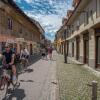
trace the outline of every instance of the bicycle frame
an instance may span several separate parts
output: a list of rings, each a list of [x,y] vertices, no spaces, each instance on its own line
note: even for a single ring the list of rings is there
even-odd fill
[[[1,82],[0,87],[1,89],[1,86],[7,84],[7,86],[9,82],[10,84],[11,80],[12,72],[11,70],[3,70],[3,74],[1,78]]]

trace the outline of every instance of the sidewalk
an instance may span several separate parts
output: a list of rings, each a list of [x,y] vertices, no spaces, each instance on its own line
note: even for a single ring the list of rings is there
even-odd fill
[[[64,64],[63,57],[62,55],[58,55],[57,60],[57,72],[59,87],[59,91],[60,97],[59,95],[60,100],[91,100],[91,94],[92,88],[88,86],[87,85],[87,84],[91,84],[92,81],[95,80],[98,82],[98,87],[100,90],[100,75],[99,77],[97,73],[97,75],[92,71],[94,70],[88,70],[90,69],[83,66],[84,65],[74,64]],[[98,91],[98,100],[100,100],[100,91]]]
[[[56,67],[55,54],[54,57],[53,61],[48,60],[44,60],[40,59],[40,60],[36,62],[27,69],[24,74],[19,75],[19,80],[21,84],[19,88],[15,90],[15,91],[12,95],[12,92],[7,100],[56,100],[56,86],[58,85],[54,84],[56,81]],[[1,98],[1,94],[0,96]]]

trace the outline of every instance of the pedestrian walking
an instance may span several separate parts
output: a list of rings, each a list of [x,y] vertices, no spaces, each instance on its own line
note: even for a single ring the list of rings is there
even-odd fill
[[[46,55],[45,54],[46,58],[47,60],[48,58],[47,59],[48,54],[48,49],[49,48],[45,47]]]
[[[46,54],[45,48],[42,48],[42,59],[44,59]]]
[[[48,52],[50,60],[52,60],[52,54],[53,50],[51,46],[48,48]]]
[[[25,55],[28,66],[29,64],[29,58],[30,54],[27,48],[24,48]]]

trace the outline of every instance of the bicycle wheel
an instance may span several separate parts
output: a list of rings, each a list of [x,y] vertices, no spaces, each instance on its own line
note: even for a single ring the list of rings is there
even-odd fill
[[[7,78],[2,77],[1,79],[0,86],[0,94],[1,96],[0,97],[2,97],[2,99],[6,98],[6,97],[8,90],[8,83],[6,79]]]

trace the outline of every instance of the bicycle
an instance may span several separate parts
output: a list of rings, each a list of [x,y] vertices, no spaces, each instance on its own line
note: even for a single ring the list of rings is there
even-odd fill
[[[26,58],[22,58],[20,62],[20,67],[22,71],[27,68],[28,63],[27,62]]]
[[[16,75],[17,77],[15,85],[12,81],[12,70],[10,69],[5,69],[1,68],[0,70],[2,70],[2,75],[0,81],[0,93],[4,99],[5,98],[6,98],[8,91],[9,88],[12,83],[13,89],[12,88],[13,92],[16,88],[20,86],[20,83],[18,81],[18,75]]]

